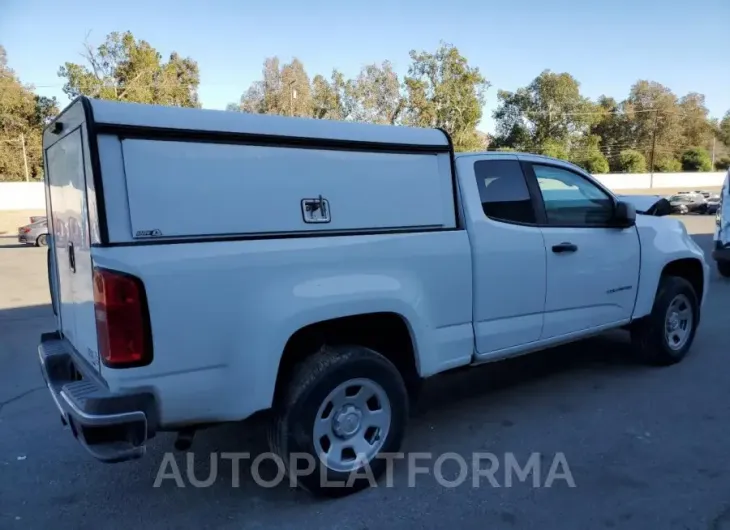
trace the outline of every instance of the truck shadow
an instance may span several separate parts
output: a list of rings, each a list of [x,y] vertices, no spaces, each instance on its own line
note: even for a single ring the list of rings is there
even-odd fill
[[[430,424],[442,432],[456,432],[464,429],[463,420],[456,411],[468,409],[481,411],[483,425],[495,423],[495,429],[504,428],[489,410],[498,403],[504,403],[521,391],[529,392],[534,387],[554,387],[554,379],[564,380],[577,373],[591,384],[597,384],[608,375],[620,378],[628,372],[647,370],[632,354],[628,346],[625,332],[613,332],[595,338],[521,357],[440,375],[427,382],[412,411],[404,451],[437,451],[428,443]],[[156,468],[149,478],[151,484],[157,482],[160,489],[178,497],[196,496],[186,502],[219,502],[222,495],[253,496],[267,502],[276,502],[279,508],[289,502],[319,504],[314,498],[290,485],[288,479],[280,480],[274,485],[279,469],[266,444],[265,420],[221,426],[198,432],[190,453],[171,453],[173,437],[168,435],[156,442],[153,458]],[[212,480],[210,486],[190,488],[192,482],[203,482]],[[238,465],[233,465],[232,457],[236,453],[241,459]],[[272,487],[264,487],[265,481],[272,481]],[[596,381],[590,382],[591,373],[596,375]],[[479,450],[476,441],[472,451]],[[181,480],[172,479],[176,473]],[[252,465],[258,456],[261,461]],[[396,462],[395,473],[400,473]],[[406,467],[402,462],[401,471]]]

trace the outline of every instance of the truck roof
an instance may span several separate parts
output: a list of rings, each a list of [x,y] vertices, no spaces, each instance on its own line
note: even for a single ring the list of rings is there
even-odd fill
[[[126,103],[87,98],[82,96],[68,106],[70,107],[79,101],[89,109],[94,124],[135,128],[165,129],[191,132],[200,131],[236,135],[278,136],[294,138],[318,139],[400,145],[404,146],[435,147],[441,151],[451,146],[450,139],[445,132],[437,129],[382,125],[309,118],[300,118],[205,109],[197,109],[133,103]]]

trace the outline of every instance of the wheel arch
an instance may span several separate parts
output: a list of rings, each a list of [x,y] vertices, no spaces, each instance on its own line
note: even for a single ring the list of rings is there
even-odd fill
[[[364,346],[380,353],[393,363],[401,374],[410,394],[414,395],[420,386],[421,376],[419,359],[414,330],[406,317],[399,313],[391,311],[361,313],[314,322],[301,327],[291,334],[283,350],[278,366],[274,394],[274,403],[281,397],[296,366],[303,360],[317,352],[324,345],[345,345],[350,344]]]

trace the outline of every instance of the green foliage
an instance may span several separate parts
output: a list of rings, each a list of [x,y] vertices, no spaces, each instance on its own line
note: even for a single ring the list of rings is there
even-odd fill
[[[198,93],[199,75],[197,63],[189,58],[183,58],[173,51],[167,62],[162,62],[162,56],[145,40],[136,40],[131,32],[120,33],[114,32],[107,36],[106,41],[95,49],[87,43],[84,55],[87,65],[66,62],[58,71],[58,75],[65,79],[64,91],[71,99],[81,95],[103,99],[187,107],[199,107]]]
[[[609,165],[608,161],[604,155],[598,151],[591,153],[581,160],[579,165],[592,174],[604,174],[609,172]]]
[[[34,94],[33,87],[22,84],[8,64],[5,49],[0,45],[0,180],[19,181],[26,179],[25,165],[27,161],[29,180],[41,180],[43,176],[42,161],[42,128],[58,111],[55,99],[51,99]],[[23,147],[25,147],[26,160],[23,159]]]
[[[672,155],[667,153],[661,153],[656,155],[654,163],[654,167],[655,171],[665,173],[674,173],[682,171],[682,165],[680,161]]]
[[[720,122],[719,122],[717,135],[720,140],[725,146],[730,147],[730,110],[728,110]]]
[[[721,158],[716,160],[715,165],[716,170],[725,170],[730,169],[730,157],[723,157]]]
[[[712,161],[709,153],[704,148],[694,147],[683,152],[681,159],[681,166],[684,171],[696,171],[707,172],[712,170]]]
[[[586,135],[576,141],[570,153],[570,160],[574,163],[582,167],[591,174],[601,174],[608,173],[610,168],[608,160],[599,149],[600,137],[593,135]]]
[[[499,105],[493,116],[497,122],[497,137],[503,144],[522,150],[531,150],[556,152],[556,143],[564,146],[557,149],[567,149],[572,141],[587,132],[596,119],[596,109],[589,99],[581,95],[578,81],[567,73],[554,73],[546,69],[527,86],[514,92],[498,91]]]
[[[476,128],[482,117],[482,107],[484,103],[484,93],[489,84],[477,68],[469,66],[467,59],[461,55],[455,46],[442,43],[435,53],[410,51],[411,64],[404,82],[407,100],[406,124],[424,127],[441,127],[450,134],[456,151],[472,151],[485,149],[484,139],[477,133]]]
[[[540,150],[540,154],[551,157],[565,160],[569,160],[570,156],[567,147],[562,143],[555,140],[549,139],[543,142]]]
[[[291,115],[396,125],[401,124],[425,127],[440,127],[450,132],[456,151],[485,150],[488,142],[485,134],[475,129],[481,120],[484,94],[488,84],[477,68],[470,67],[467,61],[453,45],[442,44],[434,53],[412,51],[408,75],[401,80],[389,61],[365,65],[355,79],[347,79],[335,69],[329,79],[317,74],[310,82],[302,64],[296,59],[282,66],[277,57],[267,58],[264,64],[262,80],[254,82],[243,95],[239,104],[230,104],[227,109],[256,113]]]
[[[618,164],[621,172],[626,173],[643,173],[647,172],[647,164],[645,156],[637,150],[628,149],[620,152],[619,155],[619,160]]]

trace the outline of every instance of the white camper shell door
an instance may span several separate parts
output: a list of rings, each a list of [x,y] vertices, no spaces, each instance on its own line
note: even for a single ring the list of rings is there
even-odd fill
[[[52,242],[58,278],[56,297],[59,308],[62,333],[78,353],[95,368],[99,368],[98,348],[94,310],[92,264],[90,250],[86,195],[86,187],[83,130],[79,127],[48,148],[46,155],[46,167],[49,189],[53,231]]]
[[[132,235],[135,239],[165,237],[193,237],[295,233],[302,232],[399,229],[450,228],[456,224],[453,196],[449,153],[388,153],[309,148],[285,147],[138,139],[123,139],[122,147]]]

